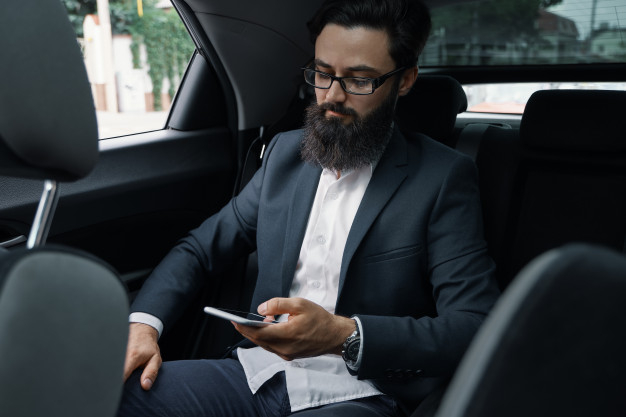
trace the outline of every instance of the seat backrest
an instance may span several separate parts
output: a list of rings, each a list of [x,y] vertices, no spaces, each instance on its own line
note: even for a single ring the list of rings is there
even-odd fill
[[[98,156],[98,132],[91,89],[76,36],[70,24],[62,2],[51,0],[25,0],[17,2],[0,1],[0,47],[3,55],[0,70],[0,174],[15,177],[65,181],[78,179],[89,173],[95,164]]]
[[[626,407],[626,379],[622,378],[626,370],[626,334],[623,330],[626,325],[626,258],[620,253],[600,247],[584,244],[573,244],[546,253],[527,266],[515,279],[497,303],[470,346],[454,376],[437,413],[437,417],[485,417],[622,416]]]
[[[128,304],[125,289],[114,272],[104,264],[84,254],[64,249],[52,249],[43,247],[32,250],[17,250],[6,253],[0,259],[0,374],[0,400],[2,415],[19,417],[52,416],[86,416],[109,417],[115,415],[121,396],[123,365],[128,327]]]
[[[96,163],[98,152],[98,135],[94,105],[80,49],[62,2],[58,0],[22,0],[17,2],[0,1],[0,49],[3,53],[0,68],[0,175],[46,181],[28,242],[29,249],[16,249],[0,254],[0,401],[0,414],[10,416],[55,416],[74,417],[93,416],[110,417],[115,415],[121,394],[123,369],[128,329],[128,299],[122,283],[111,269],[92,257],[72,251],[43,246],[58,196],[57,181],[75,180],[86,176]]]
[[[535,92],[527,104],[519,132],[513,129],[490,128],[484,133],[476,161],[479,170],[486,234],[492,255],[498,266],[498,280],[502,289],[527,262],[545,251],[569,242],[580,241],[601,244],[620,250],[624,249],[626,229],[626,138],[623,133],[621,112],[626,108],[626,91],[612,91],[554,90]]]
[[[457,80],[449,76],[429,75],[419,75],[411,91],[405,96],[399,98],[396,110],[396,120],[401,130],[405,132],[417,132],[425,134],[438,141],[453,147],[455,141],[454,132],[455,123],[457,115],[467,109],[467,98],[461,85]]]

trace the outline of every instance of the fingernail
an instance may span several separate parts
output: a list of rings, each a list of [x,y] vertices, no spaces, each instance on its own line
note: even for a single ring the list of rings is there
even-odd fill
[[[152,385],[153,385],[153,381],[151,379],[147,378],[146,377],[143,381],[145,389],[147,390],[151,389]]]
[[[258,307],[258,313],[261,315],[266,315],[267,309],[267,302],[263,303]]]

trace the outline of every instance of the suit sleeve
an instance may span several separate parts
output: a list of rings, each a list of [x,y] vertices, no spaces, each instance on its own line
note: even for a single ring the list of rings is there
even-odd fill
[[[448,173],[441,183],[428,221],[427,240],[428,278],[432,286],[432,291],[437,313],[435,317],[390,317],[371,315],[358,315],[362,323],[365,340],[362,361],[358,374],[359,379],[403,380],[451,375],[478,328],[496,300],[498,292],[493,276],[495,266],[488,255],[484,238],[476,168],[472,161],[464,156],[459,156],[454,161]],[[424,279],[417,276],[413,279]]]
[[[150,314],[158,318],[163,322],[165,330],[175,322],[184,308],[209,279],[228,269],[239,258],[254,251],[256,244],[256,230],[259,199],[266,169],[266,163],[276,142],[277,137],[267,149],[263,164],[239,195],[230,200],[221,210],[206,220],[197,228],[193,230],[172,249],[155,269],[146,281],[131,308],[131,312],[141,312]]]

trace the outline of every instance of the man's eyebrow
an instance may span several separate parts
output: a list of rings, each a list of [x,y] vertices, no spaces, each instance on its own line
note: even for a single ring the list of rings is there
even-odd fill
[[[313,64],[316,66],[326,68],[331,68],[331,65],[326,63],[325,62],[321,60],[316,58],[315,60],[314,58]]]
[[[347,68],[348,71],[355,72],[373,72],[379,74],[381,72],[374,68],[367,65],[361,64],[363,65],[352,66]],[[313,62],[315,66],[321,67],[324,68],[331,68],[333,67],[329,64],[321,60],[316,58]]]

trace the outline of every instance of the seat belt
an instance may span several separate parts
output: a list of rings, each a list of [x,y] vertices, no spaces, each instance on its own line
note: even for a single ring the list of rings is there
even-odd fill
[[[278,133],[302,127],[305,108],[314,96],[313,87],[303,84],[298,87],[298,93],[294,98],[288,107],[286,113],[276,122],[268,126],[261,126],[259,129],[259,134],[257,138],[253,140],[247,152],[240,183],[239,192],[244,187],[261,165],[264,155],[265,150],[274,136]]]
[[[475,162],[480,148],[480,144],[483,138],[485,132],[491,125],[487,123],[472,123],[465,126],[460,133],[455,149],[471,157]]]
[[[246,154],[239,189],[239,193],[251,179],[261,165],[266,147],[271,139],[266,137],[269,130],[264,126],[259,127],[259,134],[251,143]]]

